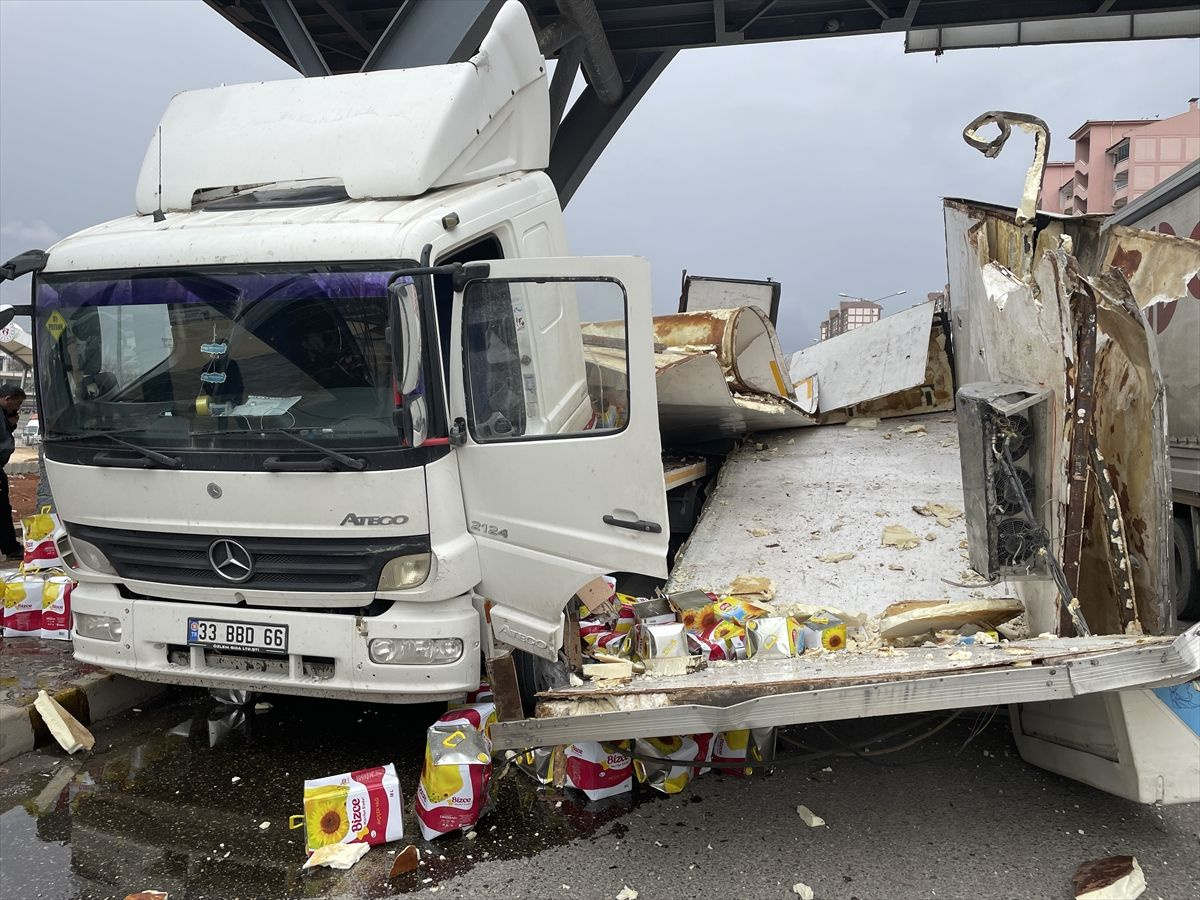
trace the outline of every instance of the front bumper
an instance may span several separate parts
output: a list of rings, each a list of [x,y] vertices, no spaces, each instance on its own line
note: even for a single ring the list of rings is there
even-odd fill
[[[82,582],[72,594],[72,611],[119,618],[123,637],[115,642],[73,635],[76,658],[143,680],[208,688],[227,688],[328,698],[393,703],[414,703],[452,699],[478,686],[480,679],[479,616],[469,593],[443,601],[397,602],[380,616],[362,617],[337,613],[238,607],[154,599],[125,599],[112,584]],[[187,644],[187,618],[206,617],[233,623],[288,625],[289,655],[277,657],[220,653]],[[456,637],[462,639],[465,653],[456,663],[442,665],[378,665],[368,659],[368,641],[373,638],[406,637]]]

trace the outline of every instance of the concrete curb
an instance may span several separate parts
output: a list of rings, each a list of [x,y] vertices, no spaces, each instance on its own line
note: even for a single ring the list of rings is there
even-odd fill
[[[53,698],[83,723],[92,725],[164,693],[167,689],[166,685],[138,681],[110,672],[101,671],[82,676],[53,694]],[[49,732],[31,701],[26,707],[0,703],[0,764],[17,756],[52,741]]]

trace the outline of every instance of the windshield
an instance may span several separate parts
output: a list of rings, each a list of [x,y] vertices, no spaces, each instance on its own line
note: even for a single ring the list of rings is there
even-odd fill
[[[145,447],[213,452],[264,449],[312,455],[312,443],[340,451],[397,450],[402,443],[393,412],[401,401],[396,392],[387,285],[393,266],[370,270],[193,270],[172,272],[45,275],[39,281],[36,306],[44,437],[49,442],[100,440],[110,434]]]

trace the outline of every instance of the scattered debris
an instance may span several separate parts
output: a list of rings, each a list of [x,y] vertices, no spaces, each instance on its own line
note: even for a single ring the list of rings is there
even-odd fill
[[[924,539],[925,540],[930,542],[935,541],[937,537],[936,533],[930,532],[925,534]]]
[[[397,854],[394,860],[389,874],[391,878],[417,870],[420,863],[420,851],[415,846],[410,844]]]
[[[810,827],[818,827],[826,824],[825,820],[821,817],[816,815],[806,805],[799,805],[797,808],[797,813],[804,823]]]
[[[340,844],[329,844],[319,847],[305,862],[302,868],[307,869],[323,866],[335,869],[349,869],[359,861],[370,849],[370,845],[363,843]]]
[[[938,525],[949,528],[952,520],[963,517],[964,511],[952,505],[934,502],[930,501],[921,506],[912,506],[913,511],[923,516],[935,518]],[[960,545],[965,547],[965,541]]]
[[[258,825],[259,829],[264,831],[270,828],[271,823],[268,821],[264,821]]]
[[[838,552],[823,554],[817,557],[818,560],[825,563],[837,563],[855,558],[855,553],[847,551],[845,552]]]
[[[879,423],[879,419],[872,417],[858,417],[849,419],[846,423],[846,427],[866,429],[875,429]]]
[[[926,435],[927,431],[926,426],[923,424],[915,423],[901,426],[899,430],[903,433],[907,434]]]
[[[633,664],[631,660],[620,659],[615,661],[583,665],[583,675],[592,679],[628,679],[633,677]]]
[[[774,533],[773,530],[766,528],[751,528],[747,530],[751,536],[758,538],[769,536]]]
[[[274,706],[269,702],[264,702],[255,703],[254,708],[255,712],[266,712],[271,710]]]
[[[475,840],[478,836],[476,831],[470,830],[465,834],[465,838],[469,841]]]
[[[637,900],[639,895],[638,891],[626,885],[622,889],[616,896],[616,900]]]
[[[769,577],[746,575],[737,576],[729,586],[727,593],[732,596],[749,599],[759,602],[767,602],[775,597],[775,584]]]
[[[792,887],[793,893],[803,900],[814,900],[814,890],[809,886],[801,882],[797,882]]]
[[[885,639],[917,636],[931,631],[954,630],[973,624],[994,627],[1022,613],[1023,605],[1020,600],[1013,598],[974,598],[960,601],[945,600],[909,601],[893,604],[885,609],[880,619],[880,634]]]
[[[966,650],[960,650],[951,653],[948,655],[948,659],[954,661],[964,661],[972,659],[972,653]]]
[[[889,524],[883,529],[882,540],[882,546],[894,546],[902,550],[912,549],[920,545],[920,538],[905,526],[900,524]]]
[[[240,776],[234,776],[230,779],[232,784],[236,784],[240,782],[241,780]]]
[[[584,683],[582,679],[578,677],[574,672],[568,673],[569,677],[569,682],[570,686],[575,687],[581,687]]]
[[[1133,900],[1141,895],[1147,887],[1143,871],[1134,856],[1115,856],[1082,863],[1072,878],[1076,900]]]
[[[168,900],[168,893],[162,891],[146,889],[126,896],[124,900]]]
[[[39,690],[34,705],[53,737],[68,754],[73,754],[81,749],[91,750],[96,742],[94,736],[65,709],[44,690]]]
[[[905,566],[898,564],[889,564],[887,567],[889,570],[902,572],[905,571]]]

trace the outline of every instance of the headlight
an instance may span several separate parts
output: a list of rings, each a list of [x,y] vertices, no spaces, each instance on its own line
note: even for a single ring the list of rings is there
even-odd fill
[[[60,557],[68,570],[79,571],[89,571],[105,575],[114,576],[118,574],[101,550],[94,545],[86,541],[64,535],[57,539],[56,544]]]
[[[449,664],[457,661],[463,656],[463,641],[458,638],[397,638],[393,639],[372,639],[368,645],[369,658],[376,664],[410,665],[415,664]]]
[[[74,616],[76,633],[81,637],[114,642],[121,641],[123,634],[123,627],[121,621],[114,617],[76,612]]]
[[[381,573],[378,585],[378,591],[393,591],[415,587],[424,583],[428,577],[432,566],[433,555],[430,551],[393,558],[386,563]]]

